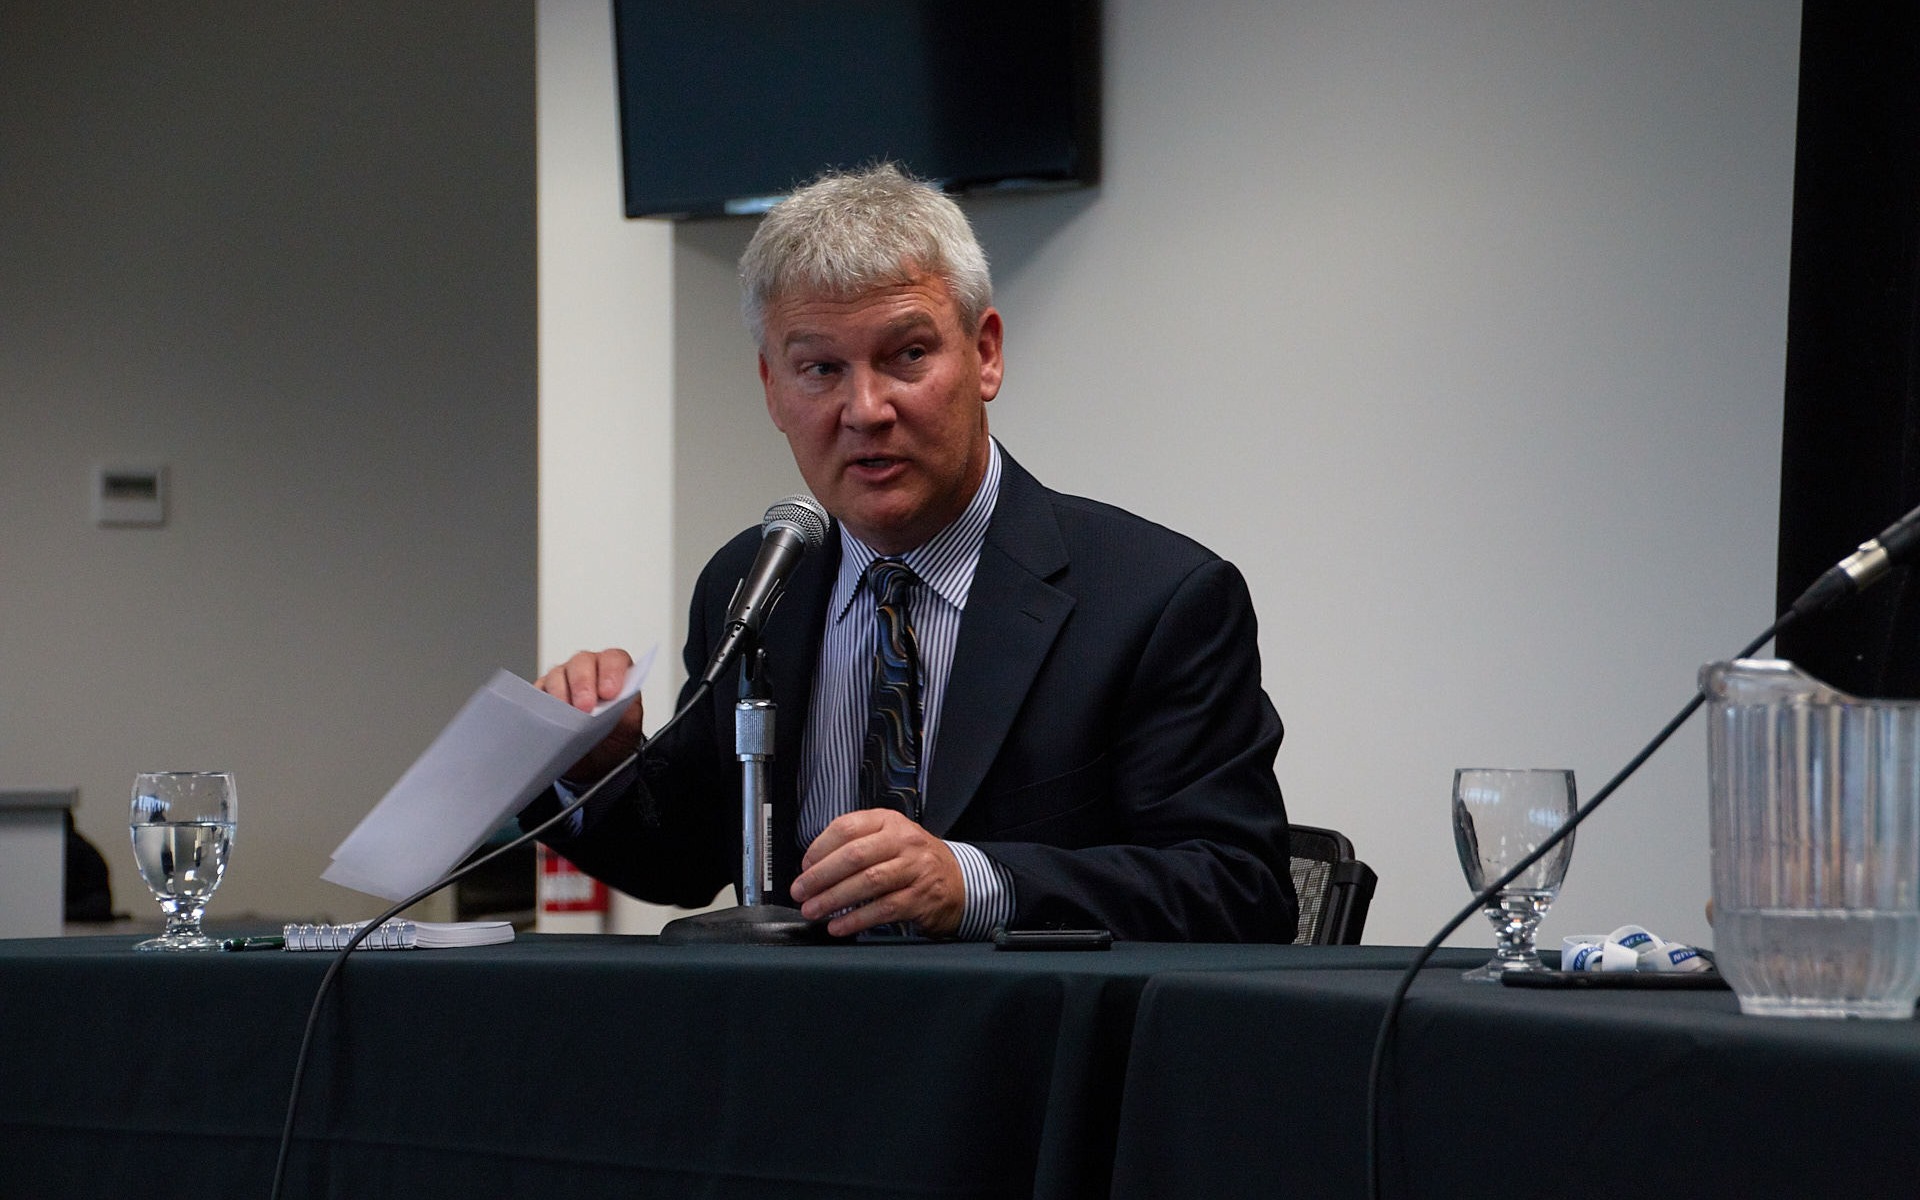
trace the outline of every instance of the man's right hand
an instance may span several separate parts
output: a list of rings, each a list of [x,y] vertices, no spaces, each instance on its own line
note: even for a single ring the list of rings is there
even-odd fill
[[[596,652],[582,651],[543,674],[535,686],[585,712],[616,696],[627,673],[634,663],[630,655],[623,649],[613,648]],[[642,739],[643,706],[637,693],[610,735],[563,775],[570,784],[591,785],[640,747]]]

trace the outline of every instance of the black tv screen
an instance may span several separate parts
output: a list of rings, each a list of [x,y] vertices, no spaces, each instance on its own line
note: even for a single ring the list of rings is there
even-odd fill
[[[626,215],[682,217],[761,212],[823,169],[890,160],[952,192],[1092,184],[1098,172],[1098,0],[614,0]]]

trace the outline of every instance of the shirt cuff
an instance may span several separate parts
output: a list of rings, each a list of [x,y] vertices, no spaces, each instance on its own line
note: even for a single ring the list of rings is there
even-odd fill
[[[637,764],[629,763],[605,782],[602,792],[617,795],[631,787],[637,778],[638,770]],[[572,803],[582,794],[594,786],[576,787],[561,779],[554,782],[553,787],[563,808]],[[586,806],[581,806],[560,823],[571,836],[581,836],[585,827]]]
[[[982,941],[990,939],[996,930],[1009,924],[1014,914],[1013,880],[1007,869],[970,844],[949,841],[945,843],[954,854],[962,873],[965,895],[962,915],[954,937],[966,941]]]

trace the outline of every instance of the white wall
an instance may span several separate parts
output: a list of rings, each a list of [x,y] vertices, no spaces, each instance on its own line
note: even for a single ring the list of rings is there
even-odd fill
[[[610,5],[544,0],[538,7],[540,334],[540,662],[555,663],[583,646],[628,645],[637,653],[670,622],[674,599],[669,578],[672,519],[672,246],[670,225],[622,218]],[[650,708],[669,708],[672,682],[665,671],[656,673],[644,696]]]
[[[579,0],[539,0],[538,37],[540,330],[539,659],[543,669],[582,648],[627,647],[638,657],[654,646],[660,655],[642,694],[652,729],[671,712],[680,677],[675,622],[685,594],[674,587],[673,239],[669,223],[623,218],[610,5]],[[680,912],[616,895],[608,927],[618,932],[653,932]]]
[[[1267,684],[1290,729],[1277,766],[1293,820],[1342,828],[1382,877],[1368,940],[1422,941],[1466,899],[1445,805],[1455,765],[1569,765],[1593,792],[1688,698],[1698,664],[1731,653],[1767,623],[1772,594],[1799,11],[1787,0],[1685,4],[1195,0],[1108,0],[1104,181],[1091,193],[982,199],[968,206],[994,264],[1010,369],[992,424],[1013,454],[1054,486],[1110,499],[1198,537],[1244,567],[1261,613]],[[766,423],[745,337],[722,321],[747,223],[685,225],[677,236],[677,575],[791,485],[781,441]],[[1705,747],[1695,724],[1584,829],[1546,938],[1634,921],[1675,937],[1706,939]]]
[[[158,915],[132,868],[125,823],[129,784],[137,769],[231,767],[240,781],[240,834],[214,914],[371,916],[372,902],[318,881],[330,852],[479,682],[497,666],[534,667],[534,155],[532,11],[523,1],[392,5],[379,0],[265,4],[231,0],[152,5],[13,0],[0,9],[0,492],[0,779],[7,786],[80,786],[79,824],[108,857],[119,909]],[[116,456],[163,460],[172,468],[172,518],[160,530],[94,529],[87,504],[91,463]]]
[[[744,222],[657,228],[618,219],[605,88],[604,3],[540,0],[542,70],[542,111],[540,387],[585,406],[585,439],[560,407],[542,415],[544,496],[583,515],[541,542],[548,603],[534,650],[533,20],[525,3],[104,6],[13,0],[0,11],[0,545],[0,780],[83,787],[82,826],[109,851],[123,908],[140,901],[122,856],[120,797],[136,768],[223,761],[242,772],[244,832],[221,908],[355,912],[351,896],[316,882],[329,850],[493,666],[532,671],[570,644],[660,640],[673,649],[690,574],[705,551],[798,483],[764,412],[730,289]],[[1444,813],[1451,768],[1474,761],[1573,765],[1591,790],[1685,699],[1694,668],[1764,625],[1771,594],[1798,14],[1787,0],[1688,4],[1108,1],[1106,179],[1096,191],[974,202],[1009,323],[1009,380],[992,420],[1012,451],[1054,485],[1112,499],[1199,537],[1246,568],[1261,611],[1269,687],[1290,725],[1279,768],[1295,819],[1343,827],[1384,877],[1370,940],[1416,941],[1464,896]],[[1585,833],[1549,935],[1632,920],[1699,938],[1706,876],[1698,729],[1681,736]],[[108,454],[165,458],[175,467],[175,522],[158,533],[92,530],[84,516],[87,466]],[[591,450],[609,490],[561,484],[565,444]]]

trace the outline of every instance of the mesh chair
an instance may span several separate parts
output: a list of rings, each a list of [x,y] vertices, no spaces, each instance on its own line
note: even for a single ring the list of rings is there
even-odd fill
[[[1298,931],[1293,944],[1358,945],[1378,879],[1374,871],[1356,858],[1351,840],[1331,829],[1293,825],[1289,827],[1291,875],[1299,903]]]

